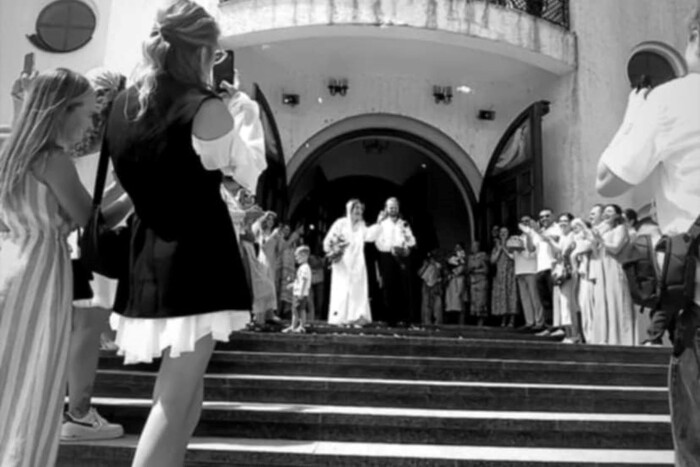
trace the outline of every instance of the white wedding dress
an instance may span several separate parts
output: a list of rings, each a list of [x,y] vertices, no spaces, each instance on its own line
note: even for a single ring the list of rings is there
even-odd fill
[[[326,252],[330,251],[333,239],[341,235],[348,244],[341,259],[332,265],[332,270],[329,313],[328,322],[332,325],[360,325],[367,324],[372,322],[369,300],[368,282],[364,251],[365,242],[375,242],[382,228],[378,225],[369,227],[362,221],[352,224],[349,216],[337,220],[332,226],[324,241],[324,248]]]

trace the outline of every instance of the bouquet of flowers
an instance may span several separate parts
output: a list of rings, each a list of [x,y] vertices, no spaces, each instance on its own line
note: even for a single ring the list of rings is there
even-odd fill
[[[330,244],[330,248],[328,252],[325,257],[328,263],[331,264],[335,263],[341,260],[348,245],[348,243],[344,236],[340,233],[336,233],[331,237]]]

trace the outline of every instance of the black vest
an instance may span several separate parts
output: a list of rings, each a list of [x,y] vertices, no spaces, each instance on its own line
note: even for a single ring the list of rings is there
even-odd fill
[[[125,306],[118,312],[131,317],[156,318],[193,315],[222,310],[251,310],[251,296],[246,281],[233,226],[220,191],[222,176],[220,171],[206,171],[192,146],[192,123],[197,110],[205,100],[218,97],[211,93],[181,86],[168,79],[160,79],[147,113],[137,121],[138,97],[135,88],[128,89],[117,97],[108,121],[106,139],[117,177],[134,204],[136,214],[132,222],[130,273],[127,283],[128,295]]]

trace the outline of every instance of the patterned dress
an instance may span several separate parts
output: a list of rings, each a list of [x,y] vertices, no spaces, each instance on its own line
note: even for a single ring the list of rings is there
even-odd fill
[[[71,321],[72,273],[67,237],[71,229],[68,218],[47,186],[28,174],[20,187],[19,194],[12,205],[0,206],[0,222],[9,228],[0,238],[0,465],[4,467],[46,467],[55,465],[57,453],[63,403]]]
[[[488,256],[483,251],[470,255],[468,259],[469,281],[470,314],[475,317],[484,318],[489,316],[488,302],[489,282],[489,271]]]
[[[517,294],[514,271],[514,261],[508,257],[505,253],[500,254],[496,264],[496,275],[494,279],[492,291],[492,305],[491,312],[493,316],[513,316],[517,314]]]

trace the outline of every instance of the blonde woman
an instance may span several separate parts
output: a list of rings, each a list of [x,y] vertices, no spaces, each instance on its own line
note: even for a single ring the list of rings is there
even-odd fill
[[[575,294],[581,317],[581,327],[582,337],[586,343],[596,343],[596,339],[594,334],[595,312],[594,287],[594,281],[591,274],[591,255],[593,254],[595,242],[593,234],[589,226],[581,218],[576,218],[571,223],[574,235],[574,241],[575,247],[570,256],[573,273],[573,278],[575,286]]]
[[[608,331],[607,344],[614,345],[634,345],[634,340],[636,324],[636,317],[626,275],[620,261],[620,257],[629,242],[629,235],[622,216],[622,209],[613,203],[603,209],[603,221],[607,228],[603,234],[597,236],[603,249],[602,262],[605,279],[605,290],[608,313]]]
[[[223,97],[214,92],[210,82],[214,65],[223,55],[218,44],[220,31],[215,19],[194,1],[176,1],[159,11],[151,34],[143,46],[143,61],[134,77],[134,84],[118,97],[109,118],[106,139],[118,179],[133,202],[136,211],[132,228],[129,295],[123,310],[112,316],[111,325],[117,331],[116,342],[127,364],[162,359],[153,394],[153,404],[135,452],[133,467],[182,466],[189,440],[199,420],[203,399],[203,376],[216,341],[227,341],[232,331],[244,328],[250,319],[252,300],[232,220],[220,191],[224,173],[253,194],[260,174],[265,169],[264,142],[257,104],[238,89],[237,82],[226,84]]]
[[[95,95],[87,79],[67,69],[57,69],[39,74],[30,84],[26,76],[15,85],[16,110],[24,102],[15,118],[13,131],[0,152],[0,224],[7,230],[0,239],[0,365],[0,465],[7,467],[19,466],[44,467],[54,465],[57,453],[65,384],[71,322],[72,275],[67,235],[73,228],[87,224],[91,209],[91,198],[80,182],[70,156],[71,150],[90,126],[95,106]]]
[[[65,413],[61,431],[61,439],[71,441],[108,439],[117,438],[123,435],[123,426],[106,421],[90,403],[98,365],[101,331],[107,328],[108,319],[115,299],[117,281],[95,274],[90,275],[80,263],[77,243],[78,231],[74,231],[69,239],[71,243],[74,273],[74,287],[72,328],[68,370],[68,409]],[[92,118],[92,125],[74,151],[74,163],[83,184],[90,194],[94,189],[95,181],[106,120],[117,94],[125,88],[126,77],[109,69],[94,69],[85,74],[95,91],[97,105]],[[120,209],[124,218],[132,207],[128,198],[115,183],[113,173],[109,172],[107,182],[115,196],[120,195],[119,199],[104,199],[102,205],[114,210]],[[79,295],[82,290],[87,292],[84,298]]]

